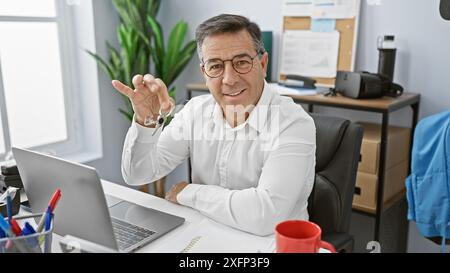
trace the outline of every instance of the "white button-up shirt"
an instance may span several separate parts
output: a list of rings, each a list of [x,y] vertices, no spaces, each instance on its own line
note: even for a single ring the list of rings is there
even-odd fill
[[[308,219],[307,202],[313,186],[315,173],[315,126],[311,117],[298,105],[293,102],[291,98],[280,96],[265,83],[264,90],[258,103],[244,123],[234,128],[230,127],[224,118],[222,110],[211,95],[198,96],[190,100],[163,131],[159,130],[153,135],[155,129],[144,127],[133,121],[125,140],[122,161],[122,171],[125,181],[131,185],[140,185],[157,180],[169,173],[190,156],[192,171],[191,176],[192,182],[178,194],[177,200],[180,204],[194,208],[210,218],[227,225],[262,236],[272,234],[277,223],[289,219]]]

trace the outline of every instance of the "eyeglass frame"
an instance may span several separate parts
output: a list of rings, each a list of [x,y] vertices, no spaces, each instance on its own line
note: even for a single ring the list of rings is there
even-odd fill
[[[225,69],[225,62],[226,62],[230,61],[233,69],[237,73],[242,75],[247,74],[251,72],[254,66],[254,59],[259,56],[261,56],[266,52],[265,51],[261,51],[257,51],[256,55],[253,57],[246,53],[242,54],[239,54],[230,59],[223,60],[218,58],[207,60],[205,63],[202,59],[202,68],[204,72],[209,78],[213,78],[213,79],[221,77],[224,73]],[[252,65],[249,71],[242,73],[236,70],[236,69],[234,66],[233,60],[237,57],[243,57],[241,56],[246,56],[250,57],[251,61],[252,61]],[[223,69],[221,73],[218,76],[212,77],[207,73],[205,67],[207,62],[211,61],[212,60],[220,60],[223,64]]]

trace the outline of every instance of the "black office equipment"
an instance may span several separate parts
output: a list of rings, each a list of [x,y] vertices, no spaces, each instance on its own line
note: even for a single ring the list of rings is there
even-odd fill
[[[378,45],[377,45],[379,53],[378,74],[386,76],[389,80],[393,81],[394,75],[396,52],[397,50],[394,41],[395,37],[392,35],[386,35],[378,37]]]
[[[2,165],[1,168],[1,173],[4,175],[19,175],[19,171],[18,170],[17,165]]]
[[[18,190],[12,200],[12,210],[11,208],[12,216],[17,215],[20,209],[20,193]],[[8,215],[7,214],[7,207],[6,203],[0,203],[0,213],[4,216]],[[3,193],[7,190],[1,189],[0,190],[0,195],[5,194]]]
[[[441,17],[446,20],[450,20],[450,0],[441,0],[440,2],[440,6],[439,8]]]
[[[294,75],[290,74],[285,76],[285,80],[280,82],[280,84],[284,85],[284,86],[293,88],[310,89],[315,89],[316,87],[315,82],[316,84],[316,80],[312,78],[299,75]]]
[[[340,93],[344,96],[356,99],[379,98],[383,96],[388,96],[395,97],[400,96],[403,92],[403,87],[391,81],[390,79],[383,75],[366,72],[365,71],[361,72],[338,71],[336,79],[336,87],[335,85],[336,92]]]
[[[18,170],[17,165],[2,165],[1,168],[0,183],[5,185],[7,187],[13,187],[17,188],[22,189],[23,187],[22,181]]]

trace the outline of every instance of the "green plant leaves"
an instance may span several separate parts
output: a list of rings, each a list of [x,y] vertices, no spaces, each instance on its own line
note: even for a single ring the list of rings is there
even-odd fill
[[[155,65],[155,69],[159,78],[163,73],[162,74],[163,68],[163,63],[165,54],[165,50],[162,29],[159,23],[154,20],[152,16],[147,16],[147,21],[153,33],[153,41],[154,47],[150,49],[150,53],[151,51],[153,61]]]
[[[101,57],[96,54],[91,52],[87,50],[85,51],[94,58],[101,69],[111,78],[115,77],[114,76],[114,73],[110,65],[105,62]]]
[[[185,38],[187,30],[187,23],[180,21],[175,25],[170,34],[166,49],[164,45],[164,38],[160,24],[149,15],[147,18],[148,23],[154,34],[154,38],[151,50],[152,59],[155,65],[156,74],[169,86],[172,84],[188,63],[192,57],[196,49],[196,44],[194,40],[190,41],[182,48]]]
[[[120,48],[116,49],[110,43],[106,43],[109,56],[108,62],[96,54],[89,51],[85,51],[94,58],[98,65],[110,78],[119,80],[128,86],[132,86],[132,77],[136,74],[144,74],[149,73],[150,69],[150,60],[153,60],[155,71],[150,73],[162,79],[170,89],[169,95],[175,99],[176,87],[171,85],[189,62],[193,55],[196,49],[196,45],[195,41],[188,41],[184,46],[184,42],[187,31],[187,24],[183,21],[178,22],[170,33],[166,48],[162,27],[155,19],[160,7],[161,0],[113,0],[113,3],[119,15],[121,22],[117,29],[117,36]],[[122,95],[126,109],[118,109],[127,119],[131,121],[134,114],[131,103],[127,97]]]

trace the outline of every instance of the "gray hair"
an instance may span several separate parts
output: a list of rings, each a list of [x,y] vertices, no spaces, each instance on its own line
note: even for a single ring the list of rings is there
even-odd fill
[[[216,16],[209,19],[204,22],[197,27],[196,32],[197,52],[201,62],[203,57],[201,51],[203,42],[206,37],[216,34],[227,33],[235,33],[245,29],[249,33],[252,38],[254,43],[255,49],[259,55],[263,54],[265,51],[264,45],[262,39],[261,31],[259,27],[256,23],[252,22],[247,18],[239,15],[225,14],[220,15]]]

